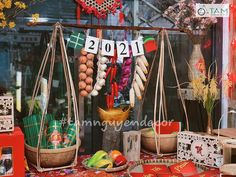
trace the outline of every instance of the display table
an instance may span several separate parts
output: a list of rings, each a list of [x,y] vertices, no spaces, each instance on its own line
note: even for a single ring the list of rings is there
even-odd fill
[[[84,156],[79,156],[78,161],[78,165],[72,169],[68,169],[56,171],[47,172],[41,173],[37,172],[34,168],[30,168],[30,172],[28,174],[27,172],[27,177],[57,177],[66,176],[70,177],[79,176],[79,173],[80,173],[86,170],[85,167],[84,169],[81,162],[85,159],[91,156],[89,155],[82,155]],[[142,153],[141,154],[141,159],[151,159],[155,158],[155,156]],[[118,177],[121,176],[125,176],[126,174],[126,170],[123,171],[115,173],[113,173],[113,175]],[[173,158],[173,155],[172,157],[168,156],[170,157],[164,157],[167,158]],[[78,175],[71,175],[77,173]]]

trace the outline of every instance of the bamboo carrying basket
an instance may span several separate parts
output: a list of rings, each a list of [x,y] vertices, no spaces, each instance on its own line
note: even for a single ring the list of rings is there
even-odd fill
[[[45,116],[47,113],[47,109],[49,101],[53,75],[54,66],[55,62],[55,56],[57,39],[59,36],[61,55],[66,84],[68,105],[67,114],[67,123],[70,124],[71,120],[71,116],[72,106],[73,104],[73,110],[74,114],[73,116],[76,127],[76,132],[78,135],[79,129],[79,123],[78,108],[75,90],[72,78],[65,46],[63,34],[62,27],[60,23],[56,23],[54,26],[51,38],[43,58],[36,81],[32,97],[32,103],[29,112],[29,116],[33,115],[32,114],[35,102],[35,97],[37,96],[39,89],[41,85],[41,80],[44,74],[47,63],[50,63],[49,77],[48,78],[47,93],[45,107],[42,112],[42,116],[40,126],[40,131],[37,146],[36,148],[30,146],[26,144],[25,147],[26,152],[26,156],[29,161],[39,172],[48,171],[66,168],[76,166],[77,162],[78,150],[80,145],[80,141],[78,136],[76,136],[76,145],[68,147],[59,149],[42,149],[40,148],[45,122]]]
[[[171,64],[173,70],[179,93],[184,112],[186,120],[187,128],[188,131],[189,129],[189,125],[187,112],[185,102],[182,95],[180,91],[180,84],[178,78],[176,67],[175,63],[174,56],[167,31],[166,30],[162,30],[160,34],[161,34],[160,56],[158,68],[158,72],[156,76],[155,96],[154,109],[154,122],[153,126],[154,126],[159,122],[164,121],[168,121],[167,109],[166,102],[164,82],[165,50],[165,37],[166,39],[168,52]],[[160,135],[160,125],[158,130],[157,131],[155,127],[153,127],[154,131],[154,136],[149,136],[146,131],[148,131],[145,129],[141,130],[142,135],[141,138],[142,146],[148,150],[156,153],[158,157],[161,156],[169,155],[173,153],[176,153],[177,149],[177,134],[170,134]],[[158,94],[159,96],[159,105],[158,102]],[[158,112],[158,118],[157,115],[157,110]]]

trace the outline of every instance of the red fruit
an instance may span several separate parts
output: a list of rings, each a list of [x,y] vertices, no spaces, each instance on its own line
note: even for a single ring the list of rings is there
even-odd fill
[[[112,158],[113,161],[115,161],[118,156],[122,155],[123,154],[119,151],[117,150],[113,150],[109,153],[109,157]],[[111,95],[110,96],[109,94],[110,98],[111,99]],[[110,103],[111,101],[112,100],[109,100]]]
[[[116,157],[114,164],[117,166],[121,166],[126,164],[127,162],[126,158],[122,155],[118,155],[120,156]]]

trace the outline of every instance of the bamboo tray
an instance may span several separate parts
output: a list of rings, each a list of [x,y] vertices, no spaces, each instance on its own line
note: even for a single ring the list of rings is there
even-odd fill
[[[110,168],[102,168],[88,167],[87,165],[87,161],[91,158],[87,158],[83,160],[82,163],[83,167],[88,170],[99,171],[104,171],[109,173],[118,172],[124,170],[128,167],[128,162],[124,165],[122,166]]]
[[[168,166],[169,166],[176,163],[181,162],[181,160],[173,159],[152,159],[148,160],[141,160],[136,162],[128,168],[127,172],[129,177],[133,177],[131,175],[132,172],[137,172],[141,173],[143,172],[142,167],[142,165],[147,164],[155,164],[157,165],[164,164]],[[203,172],[209,169],[210,168],[200,165],[196,165],[198,164],[194,165],[197,167],[199,173],[202,172]]]

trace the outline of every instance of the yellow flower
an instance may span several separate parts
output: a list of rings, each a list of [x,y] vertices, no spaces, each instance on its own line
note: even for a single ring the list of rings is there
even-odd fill
[[[26,7],[27,7],[25,3],[20,1],[17,1],[13,4],[15,4],[15,6],[21,9],[26,9]]]
[[[209,92],[209,89],[207,84],[204,88],[202,93],[203,93],[202,97],[203,101],[203,104],[204,106],[207,100],[209,95],[208,96]]]
[[[11,9],[12,4],[12,0],[5,0],[5,7],[9,9],[10,7]]]
[[[213,78],[210,80],[210,84],[209,87],[211,96],[216,99],[218,95],[218,93],[217,82],[215,78]]]
[[[15,22],[9,22],[8,26],[10,27],[8,28],[14,28],[16,26]]]
[[[200,100],[202,99],[202,93],[204,92],[202,92],[205,86],[204,83],[205,77],[202,75],[198,77],[193,79],[190,84],[193,89],[193,91],[194,97]]]
[[[39,14],[37,13],[33,14],[32,15],[32,22],[34,23],[38,22],[39,18]]]
[[[2,22],[1,20],[0,27],[5,28],[7,25],[7,23],[4,19]]]
[[[4,10],[2,9],[6,6],[1,2],[0,3],[0,10]]]
[[[0,19],[5,20],[5,14],[2,12],[0,12]]]

